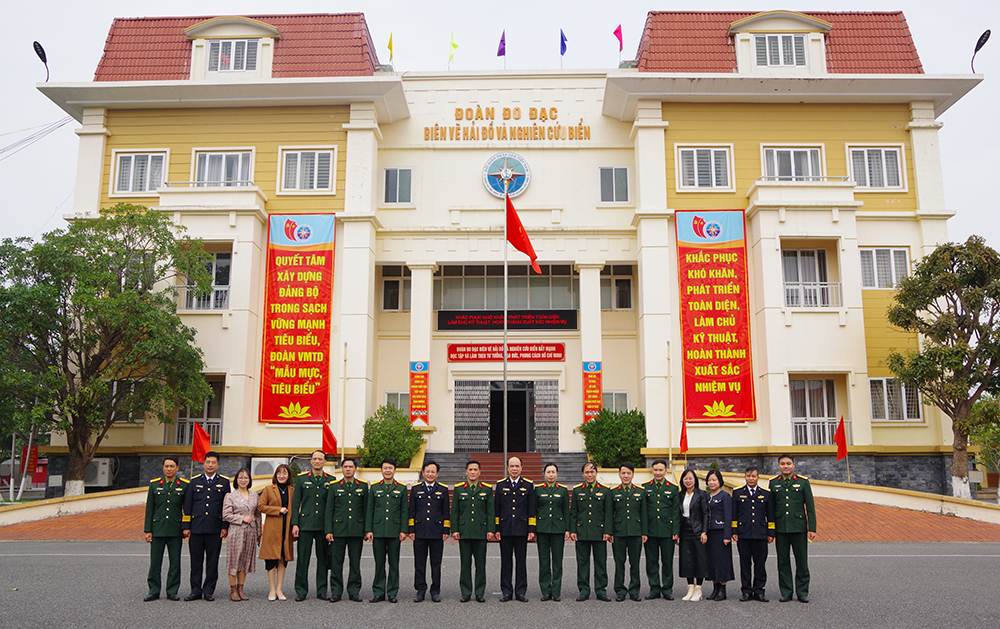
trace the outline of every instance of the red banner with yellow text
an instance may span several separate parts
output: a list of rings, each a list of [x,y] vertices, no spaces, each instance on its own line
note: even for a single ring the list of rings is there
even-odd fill
[[[699,211],[677,211],[675,215],[681,318],[684,420],[698,422],[741,422],[756,420],[751,355],[748,277],[744,213],[740,210]]]
[[[330,330],[333,290],[335,215],[271,215],[266,266],[263,328],[260,421],[271,423],[325,423],[329,422],[330,376]]]
[[[583,363],[583,404],[584,416],[583,421],[585,423],[598,416],[603,407],[602,368],[602,362],[588,361]]]

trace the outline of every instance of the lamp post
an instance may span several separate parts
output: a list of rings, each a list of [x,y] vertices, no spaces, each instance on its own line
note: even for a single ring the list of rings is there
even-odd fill
[[[34,41],[33,44],[34,51],[41,61],[45,66],[46,70],[46,78],[45,82],[48,82],[49,78],[49,70],[47,64],[47,57],[43,47],[38,41]]]
[[[970,63],[971,64],[972,72],[975,73],[974,64],[975,57],[978,52],[982,49],[990,37],[991,32],[988,28],[980,37],[976,45],[972,59]]]

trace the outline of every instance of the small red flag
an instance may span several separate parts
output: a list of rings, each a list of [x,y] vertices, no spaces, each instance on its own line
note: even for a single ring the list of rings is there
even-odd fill
[[[338,453],[337,447],[338,443],[336,438],[330,427],[329,423],[324,423],[323,426],[322,449],[324,453],[334,456]]]
[[[682,429],[680,439],[680,453],[686,453],[688,450],[688,440],[686,426],[686,420],[682,424]]]
[[[509,196],[505,195],[506,203],[507,240],[514,248],[528,256],[530,258],[533,270],[537,273],[541,274],[540,268],[536,261],[537,256]]]
[[[615,29],[613,33],[619,41],[619,47],[620,53],[623,49],[623,40],[622,27],[620,23],[616,29]]]
[[[206,454],[211,450],[210,436],[199,423],[194,423],[194,428],[192,452],[192,461],[204,462]]]
[[[846,432],[845,427],[844,418],[842,415],[840,418],[839,424],[834,436],[834,440],[838,447],[836,459],[838,461],[848,456]]]

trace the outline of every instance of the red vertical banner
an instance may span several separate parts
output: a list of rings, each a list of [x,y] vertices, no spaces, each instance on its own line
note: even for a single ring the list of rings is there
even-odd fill
[[[22,474],[33,475],[36,473],[39,453],[38,446],[32,446],[29,453],[27,446],[22,446],[21,468],[20,473]]]
[[[685,421],[740,422],[756,420],[751,356],[748,275],[744,213],[740,210],[680,211],[675,212],[680,298],[684,395],[683,404]]]
[[[429,363],[425,361],[410,362],[410,420],[412,425],[419,426],[429,426],[428,404],[429,392]]]
[[[598,416],[603,407],[602,372],[602,363],[595,361],[588,361],[583,363],[583,405],[584,415],[583,419],[584,423]]]
[[[266,266],[263,328],[260,421],[270,423],[325,423],[329,421],[330,381],[330,328],[333,292],[335,215],[271,215]]]

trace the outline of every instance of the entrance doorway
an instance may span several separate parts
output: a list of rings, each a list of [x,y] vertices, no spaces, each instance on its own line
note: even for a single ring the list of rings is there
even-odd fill
[[[534,451],[534,410],[535,404],[534,381],[507,381],[507,452],[527,452]],[[504,452],[503,381],[490,381],[490,391],[489,414],[490,419],[489,440],[490,452]]]

